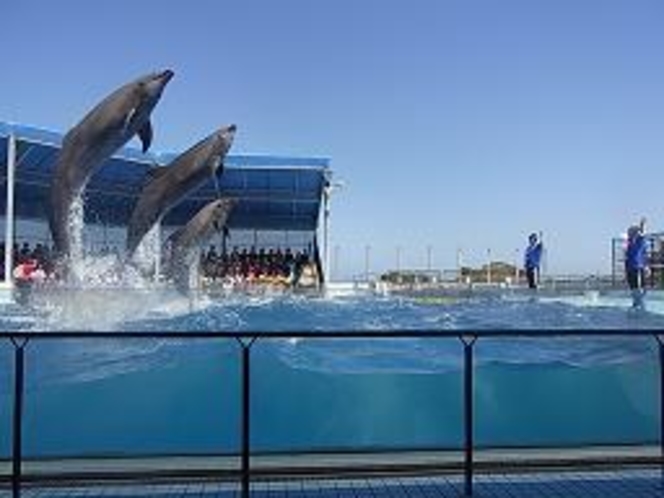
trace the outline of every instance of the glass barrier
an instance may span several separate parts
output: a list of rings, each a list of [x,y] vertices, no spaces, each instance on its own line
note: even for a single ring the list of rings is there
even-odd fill
[[[475,430],[477,446],[509,447],[543,447],[657,443],[659,436],[659,411],[657,349],[655,340],[650,337],[622,338],[596,337],[543,338],[519,338],[479,339],[476,346],[475,399]]]
[[[55,457],[89,455],[128,455],[239,454],[242,430],[242,349],[235,338],[139,338],[30,340],[26,348],[23,453],[25,457]],[[462,449],[464,439],[464,372],[462,343],[456,338],[312,338],[259,338],[249,349],[250,451],[255,452],[358,451],[432,449]],[[630,338],[480,338],[474,346],[474,429],[476,447],[543,447],[657,443],[659,412],[657,348],[653,337]],[[6,338],[0,351],[0,453],[6,458],[10,451],[14,349]]]
[[[208,341],[173,339],[68,339],[60,341],[31,341],[26,348],[26,390],[24,406],[23,453],[25,457],[64,457],[96,455],[139,455],[224,454],[238,452],[240,408],[238,346],[232,341]]]

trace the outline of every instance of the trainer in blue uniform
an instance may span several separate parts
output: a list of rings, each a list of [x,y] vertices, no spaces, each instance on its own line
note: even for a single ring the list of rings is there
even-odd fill
[[[645,236],[645,218],[642,218],[639,225],[630,226],[627,233],[627,244],[625,254],[625,264],[626,278],[632,295],[633,307],[641,310],[644,306],[643,300],[645,292],[644,286],[645,280],[645,273],[647,262],[647,248]]]
[[[528,239],[529,243],[525,253],[524,264],[529,288],[536,289],[539,281],[540,266],[543,249],[543,245],[541,240],[539,240],[537,234],[531,233]]]

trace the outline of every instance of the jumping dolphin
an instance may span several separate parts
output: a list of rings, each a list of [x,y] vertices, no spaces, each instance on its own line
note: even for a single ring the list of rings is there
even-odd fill
[[[114,152],[125,144],[137,133],[141,140],[144,153],[150,146],[153,134],[150,119],[150,114],[158,102],[165,87],[174,74],[170,69],[162,72],[149,74],[123,86],[107,97],[85,116],[82,121],[72,128],[64,137],[61,150],[54,170],[51,185],[49,223],[55,249],[60,258],[68,260],[71,255],[71,243],[69,229],[69,221],[72,203],[83,191],[90,178],[96,171]]]
[[[185,294],[189,289],[189,278],[192,267],[197,270],[200,259],[198,255],[198,249],[206,245],[215,233],[224,229],[229,215],[236,202],[233,198],[221,198],[206,204],[186,225],[175,232],[168,238],[166,244],[167,248],[165,256],[166,264],[166,273],[173,281],[177,289]]]
[[[146,183],[139,197],[133,212],[128,226],[126,247],[128,259],[132,256],[144,237],[150,230],[169,210],[177,204],[188,194],[197,188],[206,180],[217,174],[217,169],[223,166],[223,160],[232,144],[236,128],[235,124],[220,129],[204,139],[174,159],[168,166],[161,168],[156,168],[151,171],[152,178]]]

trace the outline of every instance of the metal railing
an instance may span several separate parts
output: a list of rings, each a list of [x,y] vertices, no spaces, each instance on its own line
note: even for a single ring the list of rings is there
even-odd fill
[[[250,461],[252,454],[250,442],[251,350],[256,341],[270,339],[341,339],[346,340],[369,339],[402,339],[415,338],[456,339],[461,342],[463,349],[463,405],[464,433],[463,444],[464,492],[466,496],[473,496],[474,456],[474,400],[473,396],[474,348],[478,340],[500,338],[609,337],[653,338],[658,345],[660,414],[660,456],[658,460],[662,468],[662,475],[664,480],[664,330],[642,330],[596,329],[577,331],[558,329],[540,330],[492,330],[470,331],[433,330],[353,331],[283,332],[175,332],[141,331],[92,332],[88,331],[48,332],[19,331],[13,332],[0,332],[0,339],[9,339],[14,347],[14,368],[12,442],[12,473],[11,478],[13,498],[19,498],[21,494],[22,476],[22,431],[26,348],[30,341],[52,341],[68,339],[183,339],[236,340],[241,350],[241,387],[240,462],[241,495],[245,498],[249,497],[252,472]]]

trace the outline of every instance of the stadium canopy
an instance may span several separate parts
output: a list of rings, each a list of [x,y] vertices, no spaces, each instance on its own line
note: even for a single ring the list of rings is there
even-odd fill
[[[224,171],[217,176],[221,194],[239,200],[228,221],[229,228],[243,230],[313,231],[317,229],[321,204],[330,174],[328,158],[261,155],[230,155],[226,157]],[[0,188],[7,193],[8,157],[11,136],[15,142],[14,213],[16,218],[45,220],[47,215],[48,199],[52,173],[63,138],[61,134],[37,128],[0,122]],[[126,147],[118,151],[91,179],[85,192],[86,222],[114,226],[126,226],[149,169],[166,166],[177,154],[142,153],[137,149]],[[162,222],[167,226],[183,225],[206,203],[218,197],[213,178],[174,208]],[[0,216],[6,216],[6,202],[0,202]]]

